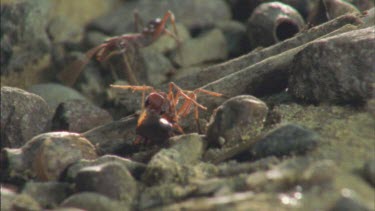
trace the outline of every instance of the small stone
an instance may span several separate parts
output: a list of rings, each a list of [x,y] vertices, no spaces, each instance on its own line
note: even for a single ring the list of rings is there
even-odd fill
[[[157,85],[162,84],[162,83],[167,81],[168,77],[168,74],[172,73],[174,70],[174,68],[169,60],[162,54],[157,52],[157,51],[147,48],[145,48],[140,51],[144,61],[148,79],[152,85]]]
[[[48,35],[49,35],[51,40],[55,43],[76,43],[80,42],[83,36],[83,29],[79,27],[79,26],[72,22],[67,18],[60,16],[56,16],[58,17],[55,17],[51,20],[47,29]]]
[[[195,133],[178,136],[173,137],[169,139],[169,143],[173,145],[170,148],[161,150],[152,157],[146,168],[145,172],[142,177],[143,181],[148,184],[161,184],[169,182],[186,182],[186,176],[188,171],[192,174],[193,169],[192,168],[199,160],[202,156],[204,147],[204,137]]]
[[[21,148],[13,149],[6,148],[1,152],[3,161],[5,163],[4,167],[8,172],[8,176],[13,177],[26,179],[29,178],[35,178],[43,181],[58,180],[61,175],[60,174],[65,171],[66,167],[83,158],[86,159],[95,159],[97,156],[95,148],[87,139],[80,135],[75,133],[61,132],[51,132],[38,135],[29,141],[23,146]]]
[[[146,51],[150,50],[158,52],[163,54],[175,49],[179,47],[178,45],[179,45],[177,41],[172,37],[168,35],[164,34],[159,39],[149,46],[148,46],[144,48]],[[179,42],[181,44],[187,40],[190,39],[190,35],[188,29],[182,24],[176,23],[176,28]],[[168,26],[167,29],[172,32],[174,32],[172,26]]]
[[[0,102],[1,106],[1,122],[0,126],[1,128],[0,132],[1,136],[1,148],[6,147],[14,148],[21,147],[27,141],[36,135],[50,130],[52,112],[47,104],[41,97],[18,88],[3,86],[1,89],[1,98]]]
[[[122,210],[126,211],[131,209],[127,206],[126,205],[115,200],[113,200],[103,195],[95,193],[86,192],[84,193],[78,193],[71,196],[65,200],[61,203],[61,207],[74,208],[79,208],[84,210],[97,211],[107,211]]]
[[[316,132],[306,129],[298,125],[292,124],[288,124],[277,128],[271,131],[263,138],[256,143],[250,149],[248,152],[241,154],[241,157],[245,156],[245,157],[253,159],[257,159],[266,157],[271,156],[275,156],[280,157],[295,154],[300,154],[312,149],[316,147],[319,143],[320,137]]]
[[[53,6],[53,2],[46,0],[39,1],[25,1],[9,4],[1,4],[0,18],[2,23],[1,28],[2,33],[0,39],[1,44],[0,48],[1,56],[1,79],[2,85],[12,86],[24,88],[41,81],[45,78],[46,71],[51,63],[51,57],[50,52],[52,46],[46,29],[51,19],[50,12]]]
[[[22,191],[23,194],[26,194],[30,196],[34,199],[44,208],[54,208],[58,206],[63,200],[69,196],[72,191],[70,187],[70,184],[66,183],[54,182],[35,182],[29,181],[31,182],[26,183]]]
[[[233,58],[241,55],[249,51],[250,45],[249,41],[246,34],[246,26],[240,22],[234,21],[230,20],[232,21],[221,21],[217,23],[216,22],[216,27],[221,30],[222,30],[227,42],[228,50],[229,57]]]
[[[323,1],[326,11],[327,16],[329,20],[334,19],[338,17],[346,14],[355,13],[360,14],[359,10],[353,5],[347,2],[348,1],[338,0],[323,0]]]
[[[304,185],[306,188],[316,186],[321,186],[332,183],[337,176],[338,170],[335,163],[329,160],[324,160],[314,161],[310,159],[302,157],[298,157],[292,159],[286,160],[279,164],[266,171],[258,171],[251,174],[246,178],[246,186],[251,189],[259,191],[262,190],[270,191],[285,190],[286,187],[291,187],[295,185]]]
[[[16,193],[10,189],[2,187],[1,188],[1,210],[7,211],[14,210],[20,210],[37,211],[42,210],[42,209],[38,203],[32,198],[29,195],[25,194],[20,194]]]
[[[243,141],[248,140],[252,137],[258,135],[262,128],[269,109],[266,104],[257,98],[249,95],[241,95],[229,99],[216,109],[208,124],[207,135],[207,139],[210,146],[233,146]],[[224,145],[220,145],[221,139],[225,139]]]
[[[60,104],[57,108],[54,116],[52,120],[52,130],[63,130],[73,132],[84,132],[95,127],[106,124],[113,121],[112,117],[107,111],[96,106],[86,101],[78,100],[70,100]]]
[[[122,165],[116,162],[109,162],[104,164],[93,166],[85,167],[80,170],[77,175],[75,179],[75,184],[78,191],[83,192],[94,192],[102,194],[112,199],[121,201],[127,204],[132,204],[135,197],[137,193],[137,187],[136,182],[127,169]]]
[[[93,160],[81,160],[78,162],[72,165],[67,169],[66,176],[63,181],[73,181],[76,177],[80,170],[84,168],[85,167],[95,166],[115,162],[120,164],[126,168],[131,174],[134,178],[139,179],[145,170],[146,166],[145,164],[141,163],[125,158],[113,155],[105,155]]]
[[[37,84],[32,86],[27,90],[30,92],[36,94],[40,96],[47,102],[51,109],[55,110],[60,103],[75,99],[82,100],[86,100],[86,98],[80,94],[80,93],[73,89],[56,83],[46,83],[44,84]]]
[[[144,210],[149,208],[158,206],[172,203],[185,198],[189,196],[189,194],[193,194],[196,189],[197,188],[191,185],[187,185],[182,186],[177,184],[171,183],[167,183],[162,185],[149,187],[143,191],[141,195],[140,194],[139,208],[140,210]]]
[[[373,187],[375,187],[375,159],[374,159],[367,161],[364,165],[363,170],[363,174],[364,176]]]
[[[374,90],[373,84],[375,83],[375,64],[373,58],[373,49],[375,49],[375,38],[374,27],[368,27],[368,28],[351,31],[316,41],[309,45],[296,55],[291,67],[291,74],[289,80],[289,89],[294,96],[303,100],[315,102],[326,102],[338,104],[349,104],[362,103],[373,96]]]
[[[197,163],[202,156],[204,148],[205,142],[207,141],[205,141],[203,136],[196,133],[192,133],[173,137],[168,140],[170,144],[173,144],[170,148],[178,151],[180,155],[180,160],[175,160],[179,163],[184,164],[193,164]]]
[[[213,61],[223,60],[227,58],[228,54],[227,42],[224,35],[222,31],[218,29],[214,29],[194,39],[188,40],[181,45],[180,48],[176,49],[172,56],[172,60],[180,66],[185,67],[195,65],[206,62]]]

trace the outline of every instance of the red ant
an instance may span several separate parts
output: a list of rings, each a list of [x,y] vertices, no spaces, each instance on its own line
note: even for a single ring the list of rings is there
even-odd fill
[[[150,86],[115,85],[111,85],[113,88],[130,89],[134,91],[142,91],[142,109],[138,119],[136,133],[139,135],[135,143],[140,143],[144,139],[158,143],[162,142],[174,134],[173,130],[182,134],[184,132],[179,123],[180,118],[187,116],[190,112],[193,105],[194,107],[195,120],[200,133],[198,108],[205,110],[208,109],[196,101],[198,92],[218,97],[222,96],[222,94],[199,88],[193,91],[183,90],[173,82],[169,82],[169,89],[168,93],[156,90]],[[185,100],[179,107],[178,105],[180,98],[184,98]],[[145,98],[145,91],[151,91],[149,95]]]
[[[177,31],[175,24],[175,19],[174,15],[171,11],[167,11],[162,19],[158,18],[151,21],[143,29],[140,33],[130,34],[126,34],[119,36],[113,37],[106,40],[101,44],[91,49],[85,53],[85,59],[74,62],[70,65],[57,76],[62,81],[67,85],[72,86],[75,82],[82,71],[84,66],[94,57],[100,62],[106,62],[110,58],[116,55],[123,54],[131,47],[137,47],[135,48],[145,47],[150,45],[160,37],[161,35],[166,34],[170,36],[175,39],[178,44],[180,42],[178,38]],[[134,84],[138,84],[138,82],[130,69],[130,66],[125,57],[124,57],[127,68],[127,73],[129,81]],[[134,15],[136,24],[136,29],[138,32],[138,25],[143,25],[136,10]],[[173,27],[173,33],[164,27],[169,19]]]

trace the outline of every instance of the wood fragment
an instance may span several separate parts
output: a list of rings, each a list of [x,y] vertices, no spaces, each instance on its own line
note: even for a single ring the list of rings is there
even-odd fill
[[[176,84],[185,89],[195,89],[213,81],[217,80],[230,74],[236,72],[260,62],[270,57],[284,52],[302,45],[332,32],[348,24],[357,25],[361,24],[362,22],[358,15],[349,14],[337,18],[318,26],[312,28],[305,32],[302,32],[294,37],[274,45],[258,51],[254,51],[242,56],[223,63],[205,68],[197,68],[201,70],[191,71],[197,73],[197,74],[188,75],[175,81]],[[162,91],[167,87],[163,87]]]
[[[263,60],[255,64],[242,69],[242,70],[235,72],[203,86],[200,88],[224,94],[224,96],[231,97],[243,94],[247,94],[256,95],[263,90],[277,89],[281,90],[286,87],[288,78],[289,68],[293,61],[295,55],[315,40],[304,44]],[[210,96],[200,97],[198,101],[209,109],[214,109],[226,100],[223,98],[214,98]],[[348,24],[328,34],[317,39],[316,40],[332,36],[356,29],[358,27]]]

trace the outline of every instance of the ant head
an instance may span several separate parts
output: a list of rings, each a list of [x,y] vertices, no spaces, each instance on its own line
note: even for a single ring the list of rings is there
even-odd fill
[[[166,104],[166,95],[165,93],[161,93],[153,92],[148,95],[145,101],[145,107],[150,110],[152,110],[159,114],[161,114],[165,112],[166,110],[165,106]]]
[[[151,34],[155,32],[155,30],[157,30],[160,26],[162,24],[162,20],[160,18],[156,18],[158,19],[151,20],[143,30],[143,33],[149,33]]]

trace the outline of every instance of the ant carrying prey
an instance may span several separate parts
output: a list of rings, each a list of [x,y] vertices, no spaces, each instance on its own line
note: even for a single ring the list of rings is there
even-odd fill
[[[74,62],[61,72],[59,73],[58,78],[65,84],[71,86],[75,83],[86,64],[94,57],[98,61],[103,63],[113,56],[123,54],[124,56],[125,64],[127,65],[126,72],[129,82],[133,84],[139,84],[133,73],[125,53],[128,49],[133,47],[136,48],[145,47],[150,45],[158,39],[161,35],[166,34],[172,37],[179,44],[180,42],[178,38],[177,31],[175,24],[175,18],[172,12],[168,10],[162,19],[158,18],[151,21],[144,27],[140,33],[130,34],[126,34],[110,38],[106,40],[101,44],[87,51],[83,60],[78,60]],[[138,31],[138,25],[143,25],[137,12],[134,13],[136,30]],[[173,28],[173,33],[166,28],[166,24],[169,19]]]
[[[179,124],[179,120],[184,117],[186,117],[191,111],[193,105],[194,109],[195,120],[200,133],[199,118],[199,109],[207,110],[208,109],[196,101],[198,93],[202,93],[217,97],[223,96],[222,94],[200,88],[192,91],[187,90],[183,90],[173,82],[170,82],[168,93],[156,90],[150,86],[115,85],[110,86],[114,88],[129,89],[135,91],[142,91],[142,109],[137,124],[136,132],[138,136],[135,143],[140,143],[142,140],[151,141],[155,143],[161,143],[176,133],[185,133]],[[146,90],[150,92],[146,98],[145,97]],[[184,99],[183,103],[179,105],[180,99]]]

